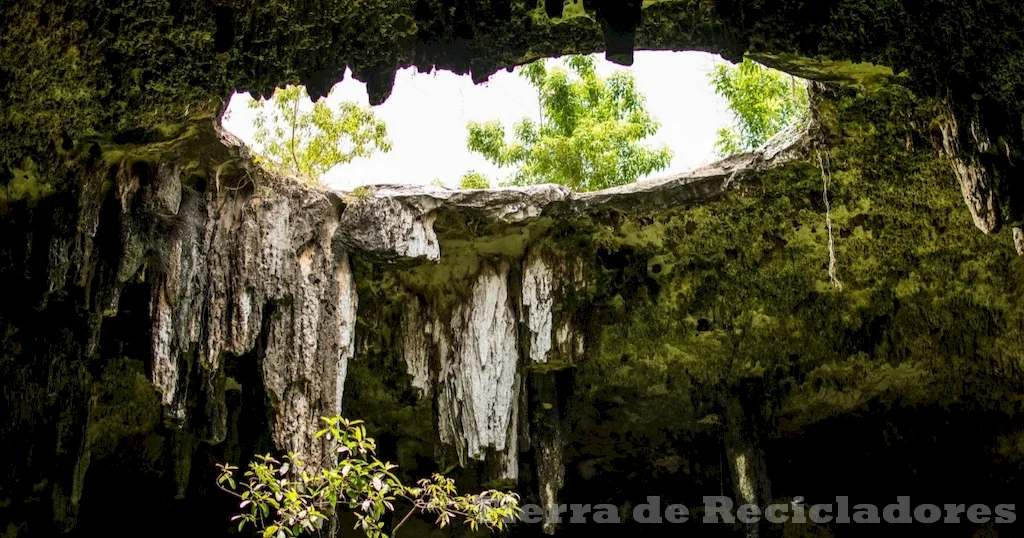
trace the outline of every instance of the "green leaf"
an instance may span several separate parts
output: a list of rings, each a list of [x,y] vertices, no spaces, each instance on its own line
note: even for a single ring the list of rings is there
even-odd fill
[[[643,144],[644,140],[658,131],[659,123],[646,112],[644,97],[637,92],[632,76],[625,72],[618,72],[605,79],[597,75],[593,57],[573,56],[564,61],[569,70],[558,66],[550,68],[542,61],[521,68],[520,72],[537,92],[540,115],[539,122],[527,117],[514,124],[511,141],[507,141],[504,127],[497,121],[467,124],[467,146],[472,151],[480,154],[495,165],[514,168],[510,185],[557,183],[579,191],[595,190],[633,182],[640,177],[668,167],[673,153],[667,148],[650,148]],[[479,188],[478,179],[467,174],[463,179],[463,188]]]
[[[721,155],[725,156],[757,148],[781,130],[804,120],[808,114],[809,107],[806,83],[783,73],[769,69],[745,58],[738,66],[718,65],[709,77],[716,93],[725,98],[735,118],[735,127],[720,130],[715,145],[716,151]]]
[[[350,162],[355,158],[369,156],[378,151],[387,153],[392,147],[385,124],[371,111],[351,102],[341,102],[333,109],[328,106],[326,98],[312,104],[303,86],[289,86],[277,89],[271,99],[250,102],[250,108],[257,111],[255,126],[256,152],[273,167],[283,169],[306,181],[316,183],[323,174],[336,166]]]

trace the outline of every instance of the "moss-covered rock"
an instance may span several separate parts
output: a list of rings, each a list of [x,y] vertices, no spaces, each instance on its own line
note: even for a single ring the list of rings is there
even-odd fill
[[[458,227],[438,227],[442,258],[433,265],[375,267],[357,275],[362,303],[372,305],[362,318],[359,387],[373,379],[376,405],[364,405],[363,392],[349,392],[352,409],[400,439],[413,431],[421,458],[433,438],[422,429],[432,410],[414,395],[393,327],[402,321],[399,308],[412,294],[442,310],[464,300],[478,267],[502,258],[523,265],[511,280],[524,279],[530,252],[583,261],[580,293],[560,298],[585,336],[586,352],[548,381],[531,374],[524,390],[528,403],[520,487],[537,503],[547,471],[531,462],[552,408],[566,427],[558,468],[564,465],[564,488],[558,502],[642,502],[647,494],[660,494],[697,506],[701,496],[736,487],[749,477],[723,463],[733,451],[753,450],[767,474],[752,499],[779,499],[812,491],[822,496],[857,494],[889,502],[866,484],[890,474],[903,477],[905,487],[925,497],[946,498],[955,491],[912,476],[919,472],[938,472],[942,454],[961,459],[971,474],[969,492],[991,488],[986,499],[1008,494],[1003,477],[1018,475],[1014,437],[1003,432],[1018,427],[1022,366],[1019,260],[1012,249],[1008,230],[989,236],[974,231],[945,158],[937,155],[929,126],[945,109],[940,101],[919,97],[900,85],[884,84],[867,93],[838,92],[815,103],[818,125],[801,158],[750,176],[716,199],[676,208],[644,211],[600,211],[565,217],[532,232],[519,249],[491,251],[494,236]],[[830,453],[829,435],[845,440],[844,458],[880,451],[864,464],[842,462],[858,470],[832,479],[828,472],[798,465],[787,454]],[[952,442],[933,420],[946,416],[951,431],[975,430],[993,443]],[[842,428],[858,420],[857,435],[883,435],[883,446],[851,440]],[[829,234],[834,242],[835,282],[829,277]],[[484,483],[488,471],[481,467],[468,483]],[[511,226],[503,234],[520,239],[521,230]],[[386,393],[410,398],[403,404]]]
[[[210,475],[213,461],[244,460],[256,451],[309,447],[315,415],[335,410],[367,420],[384,453],[412,477],[436,470],[454,472],[463,488],[516,483],[528,500],[615,504],[625,513],[649,494],[699,507],[702,495],[730,491],[747,500],[856,494],[884,504],[895,480],[915,495],[943,502],[964,491],[979,494],[969,502],[1004,502],[1022,483],[1020,269],[1008,229],[1024,219],[1014,200],[1021,133],[1021,7],[1015,2],[899,2],[689,1],[569,4],[557,9],[526,1],[425,2],[374,0],[308,6],[286,2],[183,5],[153,0],[111,7],[71,1],[6,6],[0,49],[0,86],[12,97],[0,113],[4,232],[0,237],[0,286],[12,298],[0,304],[0,354],[5,411],[0,514],[39,535],[105,529],[118,508],[139,528],[157,518],[169,530],[222,529],[233,502],[220,503]],[[736,60],[747,52],[772,65],[846,86],[818,89],[814,128],[789,151],[740,156],[690,176],[580,196],[554,188],[475,192],[374,188],[343,196],[278,182],[211,124],[232,89],[266,94],[282,83],[302,82],[322,95],[348,66],[382,101],[399,66],[442,67],[483,79],[495,70],[548,55],[599,50],[625,62],[634,48],[711,50]],[[389,242],[387,255],[343,228],[347,220],[372,227],[358,212],[383,201],[400,209],[435,244],[416,260]],[[496,375],[468,360],[501,362]],[[563,534],[590,529],[547,522]],[[136,485],[148,495],[123,495],[123,484]],[[104,502],[120,492],[123,505]]]

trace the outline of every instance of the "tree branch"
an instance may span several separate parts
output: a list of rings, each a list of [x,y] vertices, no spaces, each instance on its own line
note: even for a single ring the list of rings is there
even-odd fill
[[[289,146],[293,161],[293,168],[297,175],[301,175],[301,171],[299,167],[299,163],[295,149],[296,143],[296,130],[298,119],[298,112],[300,96],[297,92],[293,106],[293,110],[291,120],[291,134]]]

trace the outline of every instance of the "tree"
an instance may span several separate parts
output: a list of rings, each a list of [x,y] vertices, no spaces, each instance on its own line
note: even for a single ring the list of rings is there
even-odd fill
[[[537,92],[541,115],[539,122],[527,117],[513,125],[513,142],[506,142],[505,128],[497,121],[481,123],[471,122],[468,126],[468,147],[500,167],[518,167],[509,182],[514,185],[558,183],[579,191],[596,190],[632,182],[646,174],[667,168],[673,153],[667,148],[649,149],[639,142],[656,133],[660,125],[646,111],[644,97],[637,92],[633,77],[623,70],[603,79],[597,75],[594,58],[586,56],[571,56],[566,59],[568,70],[558,67],[549,68],[544,61],[538,61],[519,69],[519,74],[527,79]]]
[[[488,490],[475,495],[459,495],[452,480],[439,474],[418,481],[415,487],[405,486],[393,472],[396,465],[376,459],[376,442],[367,436],[362,421],[333,417],[322,419],[327,426],[316,434],[317,439],[324,437],[333,444],[332,462],[322,462],[310,468],[297,454],[291,453],[278,460],[267,453],[249,464],[242,483],[235,480],[236,467],[224,464],[219,465],[218,487],[239,499],[239,512],[231,520],[239,522],[239,530],[251,525],[263,538],[281,538],[318,534],[332,516],[344,509],[356,517],[356,529],[361,529],[369,538],[390,538],[416,513],[435,514],[437,525],[444,527],[461,518],[473,531],[482,528],[499,531],[522,516],[516,493]],[[409,506],[408,511],[398,523],[389,527],[383,518],[403,502]]]
[[[471,170],[463,174],[460,180],[460,189],[485,189],[490,187],[490,181],[484,174]]]
[[[388,152],[391,148],[385,124],[370,110],[349,101],[340,102],[336,108],[331,108],[325,99],[318,100],[310,110],[303,110],[301,104],[309,97],[303,86],[289,86],[277,89],[270,100],[252,100],[249,107],[257,110],[255,141],[261,148],[261,160],[285,169],[306,181],[317,183],[320,176],[335,166],[348,163],[358,157],[368,157],[377,151]]]
[[[757,148],[781,130],[806,119],[809,107],[806,85],[794,77],[765,67],[745,58],[741,63],[735,66],[717,65],[709,77],[716,93],[726,98],[735,118],[735,126],[719,130],[715,148],[720,155],[726,156]]]

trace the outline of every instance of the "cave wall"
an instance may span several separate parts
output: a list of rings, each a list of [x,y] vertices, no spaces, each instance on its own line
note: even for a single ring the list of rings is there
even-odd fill
[[[813,143],[802,137],[788,160],[736,181],[713,198],[678,199],[653,209],[622,192],[592,195],[599,205],[581,213],[557,211],[509,232],[459,217],[436,219],[442,256],[438,265],[366,268],[372,282],[359,287],[366,314],[345,408],[375,424],[376,433],[396,444],[399,463],[412,468],[436,455],[457,462],[432,431],[418,431],[407,419],[446,401],[422,393],[424,340],[445,347],[444,322],[423,328],[424,313],[450,308],[453,294],[474,301],[480,284],[511,260],[510,282],[520,290],[509,302],[520,318],[521,394],[520,489],[535,502],[614,504],[627,513],[649,495],[660,495],[664,504],[702,505],[702,495],[724,494],[764,505],[803,496],[810,503],[846,495],[885,506],[898,491],[922,502],[991,502],[1018,498],[1021,376],[1019,260],[1010,246],[1012,233],[978,234],[957,190],[957,180],[941,147],[942,101],[921,99],[899,85],[869,93],[818,93]],[[480,460],[461,480],[487,485],[501,478],[499,456]],[[830,281],[823,183],[828,180],[838,283]],[[833,527],[815,535],[901,534],[909,531]],[[994,530],[968,526],[926,530],[961,537]],[[584,525],[564,524],[556,530],[570,536],[595,531]],[[677,530],[638,525],[628,530],[666,536]],[[438,383],[444,375],[443,349],[431,364]],[[715,530],[690,527],[686,532],[711,533]],[[538,288],[553,300],[537,300]],[[401,313],[410,301],[415,315]],[[401,332],[382,330],[403,323]]]
[[[213,488],[213,464],[276,449],[323,450],[308,437],[317,415],[340,411],[369,420],[385,451],[413,474],[450,469],[466,487],[514,484],[532,501],[636,503],[651,493],[699,506],[699,494],[721,491],[752,499],[855,494],[884,503],[878,484],[903,483],[910,493],[941,501],[969,491],[1002,503],[1019,488],[1022,461],[1018,252],[1024,252],[1019,187],[1024,6],[1011,0],[898,2],[689,0],[638,2],[417,1],[176,3],[159,0],[111,4],[70,1],[13,3],[0,9],[0,183],[0,290],[0,366],[4,398],[0,472],[0,533],[39,536],[152,527],[179,532],[221,528],[231,505]],[[232,90],[267,95],[279,84],[302,82],[314,96],[325,94],[349,66],[377,104],[388,96],[397,67],[450,69],[482,81],[494,71],[545,56],[604,50],[612,61],[630,63],[633,49],[710,51],[736,61],[745,53],[769,65],[831,85],[817,89],[814,127],[788,135],[797,143],[734,158],[694,174],[580,196],[555,187],[469,192],[383,187],[340,195],[297,187],[254,166],[246,150],[214,127]],[[829,181],[840,291],[829,279],[821,186]],[[588,532],[552,522],[516,532]],[[999,529],[943,528],[951,537]]]
[[[227,533],[231,502],[214,488],[215,462],[240,462],[267,450],[322,451],[310,437],[318,416],[338,412],[367,420],[385,455],[411,476],[450,471],[462,487],[515,487],[529,503],[614,503],[626,514],[649,494],[699,507],[702,495],[723,493],[761,502],[849,495],[885,505],[896,490],[932,502],[1004,502],[1015,497],[1022,477],[1020,265],[1009,230],[978,234],[942,141],[946,102],[921,96],[896,83],[868,90],[816,86],[811,125],[787,133],[759,152],[741,155],[690,174],[580,195],[555,186],[473,191],[384,186],[337,194],[300,186],[255,167],[246,149],[208,122],[182,135],[159,150],[69,151],[63,167],[77,190],[20,202],[5,212],[2,323],[5,476],[0,513],[12,537],[96,532],[118,516],[127,530],[157,522],[171,532]],[[551,520],[516,530],[518,535],[571,535],[592,530]],[[828,183],[839,286],[830,280],[823,188]],[[723,526],[692,529],[707,534],[794,532]],[[944,527],[949,536],[971,536],[978,527]],[[814,531],[821,535],[860,533],[836,526]]]

